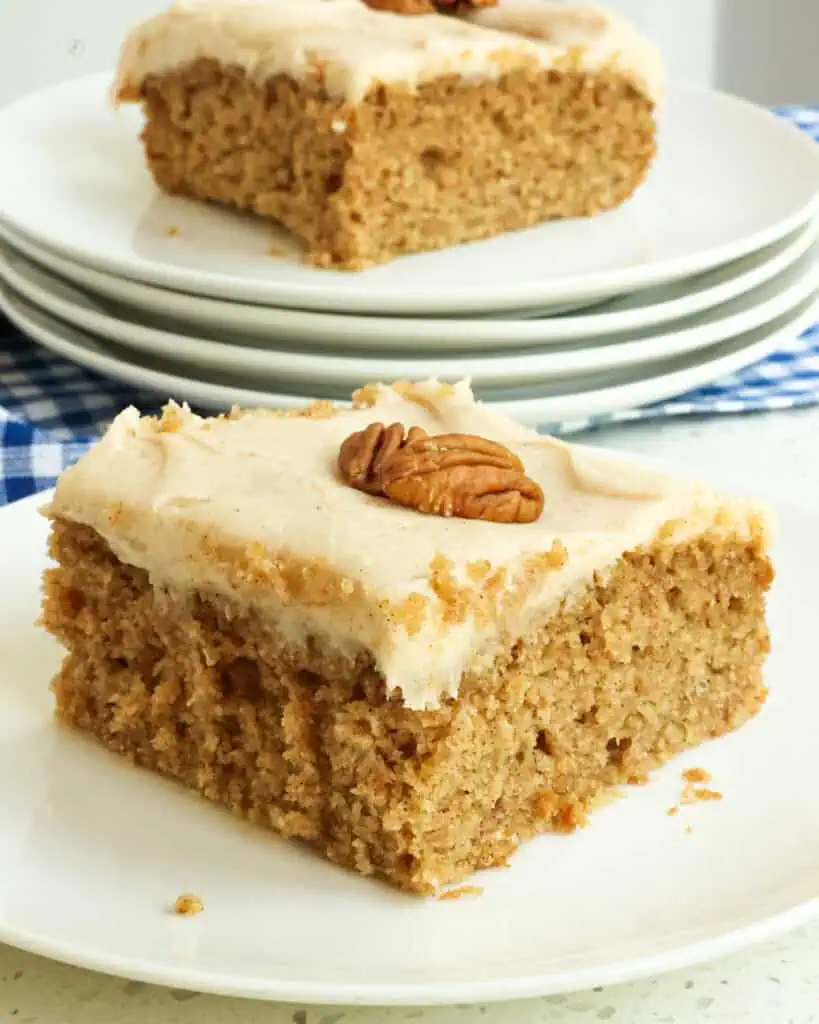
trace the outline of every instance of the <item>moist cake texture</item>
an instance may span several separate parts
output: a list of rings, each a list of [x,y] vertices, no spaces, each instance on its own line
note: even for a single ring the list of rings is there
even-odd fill
[[[537,435],[474,402],[467,385],[426,384],[367,387],[353,411],[317,406],[300,416],[247,411],[208,420],[171,405],[157,421],[126,410],[91,452],[63,474],[50,507],[52,568],[45,575],[44,624],[68,649],[54,687],[59,717],[148,768],[173,777],[243,817],[314,845],[330,859],[412,891],[427,892],[507,859],[522,840],[542,831],[571,831],[614,784],[637,780],[678,752],[739,726],[760,708],[765,692],[760,671],[768,648],[764,597],[772,576],[765,511],[750,503],[720,497],[707,488]],[[455,518],[432,514],[350,486],[338,456],[346,440],[376,423],[422,428],[434,456],[454,434],[473,456],[457,462],[468,476],[416,463],[419,487],[469,487],[468,475],[489,464],[475,438],[501,445],[520,461],[544,505],[535,521]]]
[[[614,207],[628,198],[645,178],[656,150],[654,110],[663,93],[663,71],[657,49],[625,22],[602,8],[567,6],[542,0],[503,0],[497,7],[413,16],[371,9],[359,0],[185,0],[135,29],[124,44],[115,88],[118,100],[142,102],[146,116],[144,140],[149,168],[163,191],[233,205],[279,222],[306,243],[309,259],[318,265],[357,269],[407,253],[441,248],[558,218],[590,215]]]

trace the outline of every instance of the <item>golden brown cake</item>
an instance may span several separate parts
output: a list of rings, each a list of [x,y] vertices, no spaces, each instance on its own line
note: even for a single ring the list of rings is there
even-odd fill
[[[321,266],[358,269],[407,253],[438,249],[559,218],[585,216],[613,208],[629,197],[645,178],[655,152],[655,108],[664,88],[658,51],[625,22],[601,8],[568,6],[543,0],[504,0],[496,7],[412,16],[368,8],[361,0],[184,0],[134,30],[123,48],[116,86],[118,100],[142,102],[146,117],[144,140],[150,172],[164,191],[228,204],[279,222],[306,243],[309,260]]]
[[[208,420],[171,405],[159,420],[124,411],[96,447],[61,477],[51,507],[51,553],[57,564],[45,577],[44,623],[68,650],[54,688],[59,718],[150,769],[175,778],[244,818],[311,843],[331,860],[406,889],[426,893],[507,859],[522,840],[544,831],[572,831],[612,785],[638,780],[678,752],[738,727],[759,709],[765,694],[761,672],[768,646],[764,597],[771,579],[766,513],[750,503],[720,497],[705,487],[541,436],[475,403],[467,386],[433,383],[367,387],[352,411],[316,406],[303,416],[248,411]]]

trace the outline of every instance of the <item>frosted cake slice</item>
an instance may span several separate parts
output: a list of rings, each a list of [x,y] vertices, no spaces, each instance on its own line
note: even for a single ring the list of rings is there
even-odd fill
[[[459,3],[463,16],[438,13],[411,16],[370,7],[357,0],[180,0],[167,11],[135,28],[124,44],[116,84],[118,100],[142,103],[146,117],[144,141],[148,165],[159,187],[169,193],[221,202],[277,221],[305,243],[310,261],[321,266],[358,269],[407,253],[438,249],[559,218],[591,215],[622,204],[645,179],[656,149],[655,109],[664,89],[659,51],[624,21],[604,9],[533,0],[504,0],[499,6],[477,9]]]
[[[351,411],[319,405],[298,416],[251,410],[208,420],[171,405],[158,420],[125,410],[98,444],[62,476],[50,507],[52,568],[45,577],[44,623],[68,651],[54,687],[59,717],[142,765],[176,779],[245,818],[312,844],[331,860],[422,893],[506,860],[522,840],[541,832],[572,830],[610,787],[637,778],[684,749],[740,726],[760,708],[765,694],[761,672],[768,646],[764,597],[772,577],[765,511],[700,486],[539,435],[476,404],[467,386],[433,383],[367,387]]]

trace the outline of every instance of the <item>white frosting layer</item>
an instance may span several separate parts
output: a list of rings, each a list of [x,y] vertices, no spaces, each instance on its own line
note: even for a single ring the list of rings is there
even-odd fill
[[[641,34],[627,21],[601,6],[580,6],[543,0],[500,0],[496,7],[478,8],[465,15],[472,24],[528,39],[552,51],[547,63],[559,63],[570,51],[575,52],[580,69],[593,72],[612,67],[631,80],[644,94],[658,104],[663,98],[665,90],[664,62],[659,48]]]
[[[751,538],[767,528],[759,508],[740,502],[727,502],[700,485],[668,478],[605,454],[596,455],[536,434],[475,403],[466,383],[453,388],[432,382],[417,386],[413,399],[381,386],[376,406],[323,418],[288,418],[255,411],[234,419],[203,419],[181,410],[179,428],[170,432],[131,409],[121,414],[95,448],[60,478],[51,514],[94,527],[122,560],[146,569],[159,587],[211,590],[241,602],[251,602],[297,643],[312,635],[349,657],[370,651],[390,690],[398,688],[410,708],[434,707],[444,695],[454,695],[465,672],[488,664],[502,645],[524,634],[560,601],[615,564],[625,551],[653,542],[659,531],[679,541],[709,529]],[[372,422],[415,424],[432,433],[467,432],[502,442],[517,453],[546,495],[542,518],[530,525],[507,525],[427,516],[351,489],[339,480],[335,463],[343,439]],[[443,556],[454,580],[469,587],[469,612],[453,618],[446,593],[435,587],[430,568]],[[298,583],[317,565],[322,568],[323,592],[289,592],[271,583],[282,568]],[[540,558],[557,544],[566,550],[565,564],[557,569]],[[394,612],[408,600],[422,611],[413,626]],[[492,588],[487,581],[500,571],[505,586]]]
[[[662,64],[657,49],[626,22],[601,8],[567,6],[542,0],[504,0],[498,8],[477,12],[466,19],[443,15],[406,16],[370,9],[360,0],[179,0],[167,11],[138,26],[124,43],[116,83],[117,93],[127,97],[137,91],[146,76],[179,68],[199,58],[212,58],[226,65],[237,65],[258,80],[282,73],[298,79],[321,68],[328,93],[353,101],[360,100],[375,83],[399,84],[411,88],[438,76],[456,73],[468,78],[496,77],[516,66],[536,64],[545,68],[568,65],[592,72],[613,66],[653,100],[660,100],[663,88]]]

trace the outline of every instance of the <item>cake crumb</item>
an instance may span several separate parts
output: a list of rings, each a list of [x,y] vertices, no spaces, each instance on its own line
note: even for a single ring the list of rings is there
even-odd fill
[[[484,890],[483,887],[471,885],[465,885],[456,888],[448,890],[438,895],[437,898],[440,901],[452,901],[459,900],[466,896],[473,896],[482,895]]]
[[[680,805],[675,805],[671,807],[666,812],[668,816],[677,816],[680,812]]]
[[[712,776],[708,771],[702,768],[693,768],[682,771],[682,777],[685,783],[681,800],[681,804],[690,805],[700,802],[723,800],[723,793],[709,788],[702,784],[711,782]]]
[[[694,790],[693,794],[695,801],[715,801],[723,799],[723,794],[718,791],[706,788],[703,788]]]
[[[268,255],[275,258],[282,258],[286,256],[287,252],[283,246],[276,244],[271,244],[266,251]]]
[[[692,824],[691,826],[690,824],[686,826],[684,830],[684,834],[689,835],[687,834],[692,834],[694,830]]]
[[[180,233],[179,227],[174,225],[170,225],[165,229],[165,233],[167,237],[177,237]]]
[[[194,916],[200,914],[204,909],[204,904],[200,897],[191,893],[184,893],[177,898],[174,905],[174,911],[177,915],[184,916]]]

